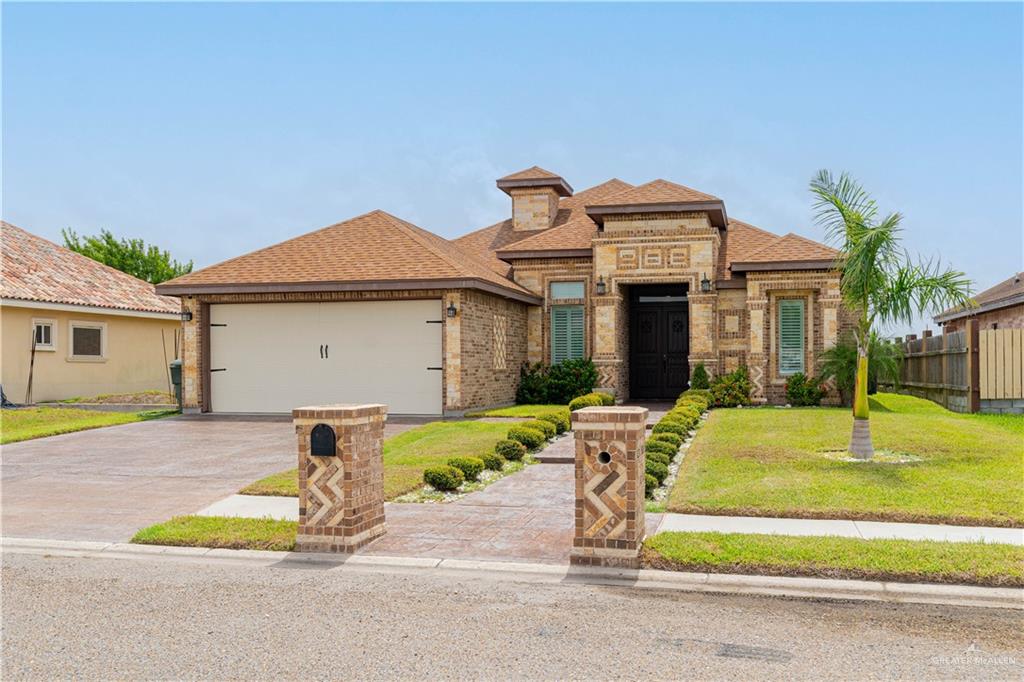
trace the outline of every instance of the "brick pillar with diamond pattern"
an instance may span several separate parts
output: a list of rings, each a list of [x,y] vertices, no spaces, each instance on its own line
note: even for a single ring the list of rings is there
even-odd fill
[[[581,565],[638,568],[640,564],[639,551],[645,536],[645,442],[648,411],[645,407],[588,407],[571,413],[575,438],[575,532],[570,560],[572,564]]]
[[[335,405],[303,407],[292,410],[298,443],[299,521],[296,547],[297,551],[352,553],[385,532],[382,453],[387,407],[379,404]],[[312,443],[313,432],[320,424],[331,428],[334,436],[333,448],[323,449],[324,439],[317,440],[321,449],[315,453]],[[322,437],[325,432],[321,427],[319,433]]]

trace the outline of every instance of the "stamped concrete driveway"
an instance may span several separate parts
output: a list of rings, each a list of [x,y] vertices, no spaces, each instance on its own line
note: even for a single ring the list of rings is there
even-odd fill
[[[141,528],[177,515],[192,513],[262,477],[296,465],[296,442],[291,420],[286,417],[244,417],[184,416],[104,428],[5,445],[0,464],[2,536],[107,541],[127,541]],[[391,418],[385,428],[386,437],[430,420]]]

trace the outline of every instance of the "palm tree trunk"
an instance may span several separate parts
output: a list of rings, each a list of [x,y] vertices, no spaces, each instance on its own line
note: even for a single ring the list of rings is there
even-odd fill
[[[868,377],[868,365],[867,346],[858,339],[858,357],[853,408],[854,421],[850,444],[848,450],[853,456],[859,459],[871,459],[874,454],[870,431],[868,395],[867,391]]]

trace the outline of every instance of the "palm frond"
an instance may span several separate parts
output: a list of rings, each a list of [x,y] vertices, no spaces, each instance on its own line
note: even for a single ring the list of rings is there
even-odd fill
[[[871,307],[877,320],[884,324],[902,323],[911,324],[916,314],[924,312],[935,312],[953,306],[967,305],[971,295],[971,281],[964,273],[942,265],[936,261],[913,263],[907,258],[902,265],[891,270],[888,274],[886,285],[874,290],[871,299]]]
[[[849,239],[849,231],[857,227],[871,224],[877,212],[877,206],[868,193],[848,173],[842,173],[837,180],[829,171],[822,168],[810,182],[810,188],[816,199],[814,206],[815,212],[815,222],[825,230],[827,242],[843,250]]]

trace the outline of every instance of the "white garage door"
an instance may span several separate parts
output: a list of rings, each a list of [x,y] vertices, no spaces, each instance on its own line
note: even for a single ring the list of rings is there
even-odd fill
[[[442,410],[442,304],[440,300],[411,301],[250,304],[216,304],[210,306],[210,329],[211,409],[215,412],[256,413],[289,413],[297,406],[337,403],[384,403],[392,414],[440,414]]]

